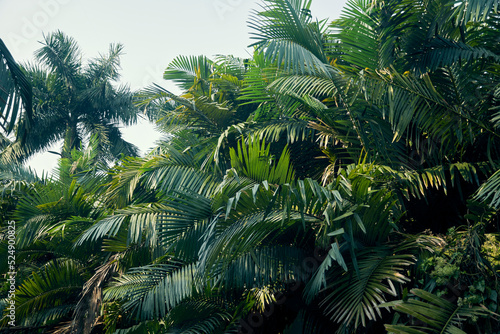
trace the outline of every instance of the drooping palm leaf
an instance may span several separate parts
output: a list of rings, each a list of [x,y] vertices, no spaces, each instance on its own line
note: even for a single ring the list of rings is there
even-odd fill
[[[498,210],[500,206],[500,170],[497,171],[484,183],[481,186],[477,191],[475,195],[476,199],[487,203],[496,210]]]
[[[254,13],[249,22],[249,26],[254,30],[252,38],[258,40],[251,46],[256,46],[258,50],[264,52],[265,57],[281,66],[288,71],[304,74],[317,74],[328,77],[331,69],[327,61],[323,46],[322,36],[324,24],[312,21],[309,8],[311,1],[293,0],[268,0],[262,7],[262,11]]]
[[[164,317],[170,309],[174,307],[194,292],[194,277],[196,270],[195,264],[186,264],[176,261],[170,261],[169,263],[133,268],[129,273],[118,278],[110,287],[105,290],[104,295],[105,300],[125,300],[124,309],[132,312],[140,318],[145,320],[157,317]]]
[[[457,17],[457,21],[463,24],[472,21],[483,21],[493,12],[497,12],[499,4],[497,0],[470,0],[466,1],[461,1],[459,6],[456,6],[455,10]]]
[[[332,271],[328,278],[329,282],[325,291],[327,296],[320,302],[326,313],[333,321],[340,323],[350,323],[357,327],[361,325],[365,326],[367,322],[382,316],[378,306],[386,301],[386,295],[397,296],[395,284],[404,283],[410,280],[402,274],[406,268],[414,262],[411,255],[392,255],[389,249],[378,247],[357,252],[359,271],[359,275],[356,275],[350,266],[348,273],[338,270]]]
[[[19,124],[18,138],[23,139],[26,134],[25,132],[30,129],[33,117],[32,102],[32,87],[30,83],[23,72],[16,63],[3,41],[0,38],[0,125],[7,136],[13,131],[16,124]],[[24,107],[25,115],[23,116],[21,112]]]
[[[465,304],[461,305],[456,305],[444,299],[424,290],[418,289],[412,289],[411,293],[419,299],[409,299],[406,301],[399,301],[387,303],[381,306],[387,307],[392,306],[396,311],[405,313],[419,320],[428,325],[428,327],[407,325],[385,325],[386,329],[391,333],[404,334],[421,334],[434,333],[463,334],[467,333],[460,328],[462,323],[466,320],[470,318],[489,314],[490,312],[485,308]]]
[[[15,297],[16,303],[16,313],[23,325],[37,326],[45,324],[49,321],[63,317],[73,310],[76,304],[78,295],[82,288],[85,278],[81,273],[82,266],[75,262],[70,260],[50,262],[35,272],[18,286]]]

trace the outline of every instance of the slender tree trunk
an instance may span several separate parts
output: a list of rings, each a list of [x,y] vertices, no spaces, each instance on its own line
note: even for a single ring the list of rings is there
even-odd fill
[[[81,142],[78,134],[77,125],[77,121],[73,115],[71,114],[70,119],[67,123],[66,132],[63,145],[62,152],[62,158],[70,158],[72,149],[79,148]]]

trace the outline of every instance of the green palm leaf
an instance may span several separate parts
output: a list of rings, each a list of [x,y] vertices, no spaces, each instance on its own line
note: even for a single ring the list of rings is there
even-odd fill
[[[391,62],[393,57],[390,38],[385,42],[385,35],[389,35],[387,31],[391,29],[393,25],[386,24],[387,29],[380,29],[384,22],[384,13],[379,9],[379,5],[373,1],[361,0],[349,0],[342,10],[341,18],[332,22],[331,26],[334,30],[339,28],[341,32],[333,33],[331,46],[334,56],[340,56],[343,62],[347,62],[350,66],[354,66],[356,70],[367,69],[373,70],[386,67]],[[387,4],[387,12],[391,11],[391,4]]]
[[[25,131],[29,130],[31,126],[33,116],[32,103],[32,87],[25,75],[16,63],[3,41],[0,38],[0,124],[6,135],[10,134],[16,124],[19,123],[18,138],[22,138],[26,135]],[[26,115],[21,115],[21,101]]]
[[[499,4],[497,0],[469,0],[467,1],[461,1],[460,5],[455,8],[455,10],[457,17],[457,21],[460,21],[462,24],[471,21],[483,21],[493,12],[497,12]]]
[[[248,140],[247,144],[242,140],[238,142],[237,150],[230,147],[231,166],[237,171],[239,175],[248,177],[258,182],[266,181],[271,183],[284,184],[289,182],[294,179],[294,171],[290,161],[290,153],[287,147],[284,148],[280,157],[275,163],[270,155],[270,144],[266,145],[265,140],[259,141],[256,137]]]
[[[86,70],[89,79],[93,81],[100,82],[106,82],[109,80],[114,81],[119,79],[120,60],[120,56],[123,55],[124,46],[121,44],[110,44],[109,51],[108,55],[103,55],[90,61]]]
[[[143,204],[131,206],[115,211],[115,213],[105,217],[94,224],[78,237],[75,246],[80,246],[88,241],[98,241],[106,236],[113,237],[119,233],[120,229],[126,226],[128,230],[128,243],[136,243],[142,240],[144,234],[146,234],[148,243],[154,245],[157,243],[157,234],[155,228],[157,218],[166,207],[155,203],[147,203]]]
[[[166,317],[166,323],[170,325],[165,333],[172,334],[180,333],[193,334],[218,333],[222,333],[222,331],[230,321],[233,315],[230,313],[231,309],[227,309],[229,305],[222,304],[220,299],[214,298],[193,298],[178,305],[169,312]]]
[[[204,90],[208,91],[210,85],[209,80],[214,70],[215,64],[205,56],[177,56],[168,66],[164,73],[163,78],[166,80],[171,80],[185,91],[187,91],[197,86],[203,91]]]
[[[456,305],[446,300],[424,290],[418,289],[412,289],[411,293],[420,299],[410,299],[403,301],[392,302],[381,305],[385,307],[392,306],[396,311],[404,313],[416,318],[428,325],[428,327],[422,327],[402,325],[385,325],[387,330],[392,333],[424,334],[431,333],[462,334],[467,334],[459,328],[465,319],[489,314],[490,312],[485,308],[476,306],[462,305]]]
[[[418,73],[424,73],[427,71],[433,71],[440,67],[444,67],[451,66],[458,63],[466,62],[478,59],[482,59],[486,61],[490,60],[498,63],[500,60],[500,56],[489,50],[482,47],[472,47],[462,42],[444,38],[440,36],[437,36],[430,41],[429,41],[425,48],[418,53],[414,53],[412,56],[416,58],[412,65],[414,69],[416,69]]]
[[[498,170],[484,183],[481,186],[477,191],[474,197],[479,200],[487,203],[497,211],[500,207],[500,170]]]
[[[311,1],[293,0],[267,0],[261,12],[255,12],[249,22],[249,26],[254,30],[252,38],[258,40],[250,46],[256,46],[258,51],[263,51],[266,58],[276,63],[287,71],[304,74],[311,74],[329,77],[331,69],[327,61],[323,46],[322,36],[324,25],[318,22],[312,22],[309,8]]]
[[[44,36],[43,47],[36,52],[35,55],[39,60],[47,65],[51,70],[56,72],[69,84],[69,88],[72,89],[76,88],[77,82],[76,83],[77,74],[81,67],[81,52],[76,42],[73,38],[66,36],[62,31],[58,31]]]
[[[413,257],[409,255],[393,255],[386,247],[373,247],[356,253],[359,270],[359,275],[354,275],[352,264],[349,265],[349,272],[338,270],[332,271],[328,277],[328,288],[324,290],[327,295],[321,302],[326,314],[334,321],[338,323],[349,323],[357,327],[361,324],[365,326],[368,320],[374,320],[382,315],[378,306],[386,301],[386,295],[397,296],[395,284],[410,281],[403,274],[406,268],[413,263]]]
[[[181,262],[171,261],[167,264],[160,264],[141,267],[131,269],[128,273],[118,278],[110,287],[105,290],[104,295],[105,300],[124,300],[125,304],[123,306],[126,311],[131,311],[141,319],[147,320],[157,317],[164,317],[168,311],[185,299],[191,296],[195,288],[193,284],[196,271],[196,266],[193,264],[185,264]]]
[[[71,260],[51,261],[35,272],[20,284],[16,291],[15,299],[16,303],[16,314],[24,325],[36,326],[45,324],[49,321],[63,317],[73,310],[76,304],[78,295],[82,288],[85,281],[85,277],[81,275],[82,266]]]

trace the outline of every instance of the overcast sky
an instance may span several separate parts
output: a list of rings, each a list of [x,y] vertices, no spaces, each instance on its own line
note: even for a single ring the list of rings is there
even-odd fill
[[[243,0],[110,0],[0,0],[0,35],[17,61],[21,62],[33,59],[33,52],[41,46],[42,34],[59,30],[76,39],[84,57],[92,58],[107,52],[110,43],[123,43],[126,52],[121,59],[122,73],[121,83],[129,84],[132,89],[137,89],[147,86],[153,82],[171,88],[162,79],[162,73],[169,63],[178,55],[206,55],[210,57],[218,54],[248,57],[251,51],[247,47],[251,42],[247,21],[252,10],[258,9],[261,1]],[[143,123],[124,130],[125,139],[140,147],[143,153],[149,149],[159,137],[150,124]],[[346,0],[312,0],[312,13],[314,18],[331,20],[338,17]],[[57,156],[48,153],[37,156],[28,163],[38,171],[51,170],[56,164]]]

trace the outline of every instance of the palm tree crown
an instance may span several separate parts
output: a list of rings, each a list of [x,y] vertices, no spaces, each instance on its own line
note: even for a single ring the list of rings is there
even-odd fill
[[[309,0],[264,0],[260,11],[253,12],[250,21],[255,52],[249,60],[232,57],[179,56],[165,69],[164,78],[175,82],[183,91],[179,96],[155,84],[136,95],[134,101],[169,135],[144,157],[125,156],[110,168],[100,157],[113,154],[113,121],[132,122],[136,114],[128,111],[129,96],[110,85],[117,77],[119,46],[111,46],[110,53],[81,66],[75,43],[61,33],[50,34],[36,56],[44,66],[27,66],[34,85],[38,117],[52,128],[45,134],[35,130],[26,148],[36,149],[36,138],[66,139],[58,172],[51,178],[39,178],[16,166],[5,167],[0,180],[4,196],[5,219],[15,219],[20,276],[15,299],[20,320],[16,330],[63,333],[346,333],[498,333],[500,253],[498,225],[500,201],[499,64],[497,1],[399,0],[349,0],[340,19],[330,23],[312,20]],[[92,133],[86,149],[79,144]],[[8,252],[6,238],[0,244]],[[7,297],[0,304],[6,309]]]
[[[132,94],[126,86],[116,87],[112,84],[119,79],[120,57],[124,47],[119,44],[110,44],[109,53],[90,60],[86,66],[82,64],[80,51],[75,40],[59,31],[46,35],[42,47],[34,53],[38,62],[26,65],[26,74],[34,87],[34,121],[37,125],[30,132],[26,142],[22,146],[17,142],[12,143],[3,153],[4,161],[23,159],[44,149],[63,138],[62,157],[68,157],[72,149],[77,148],[92,135],[97,135],[99,139],[103,158],[110,160],[119,158],[121,154],[135,156],[138,152],[136,147],[122,139],[119,124],[130,125],[137,120],[137,110],[132,104]]]

